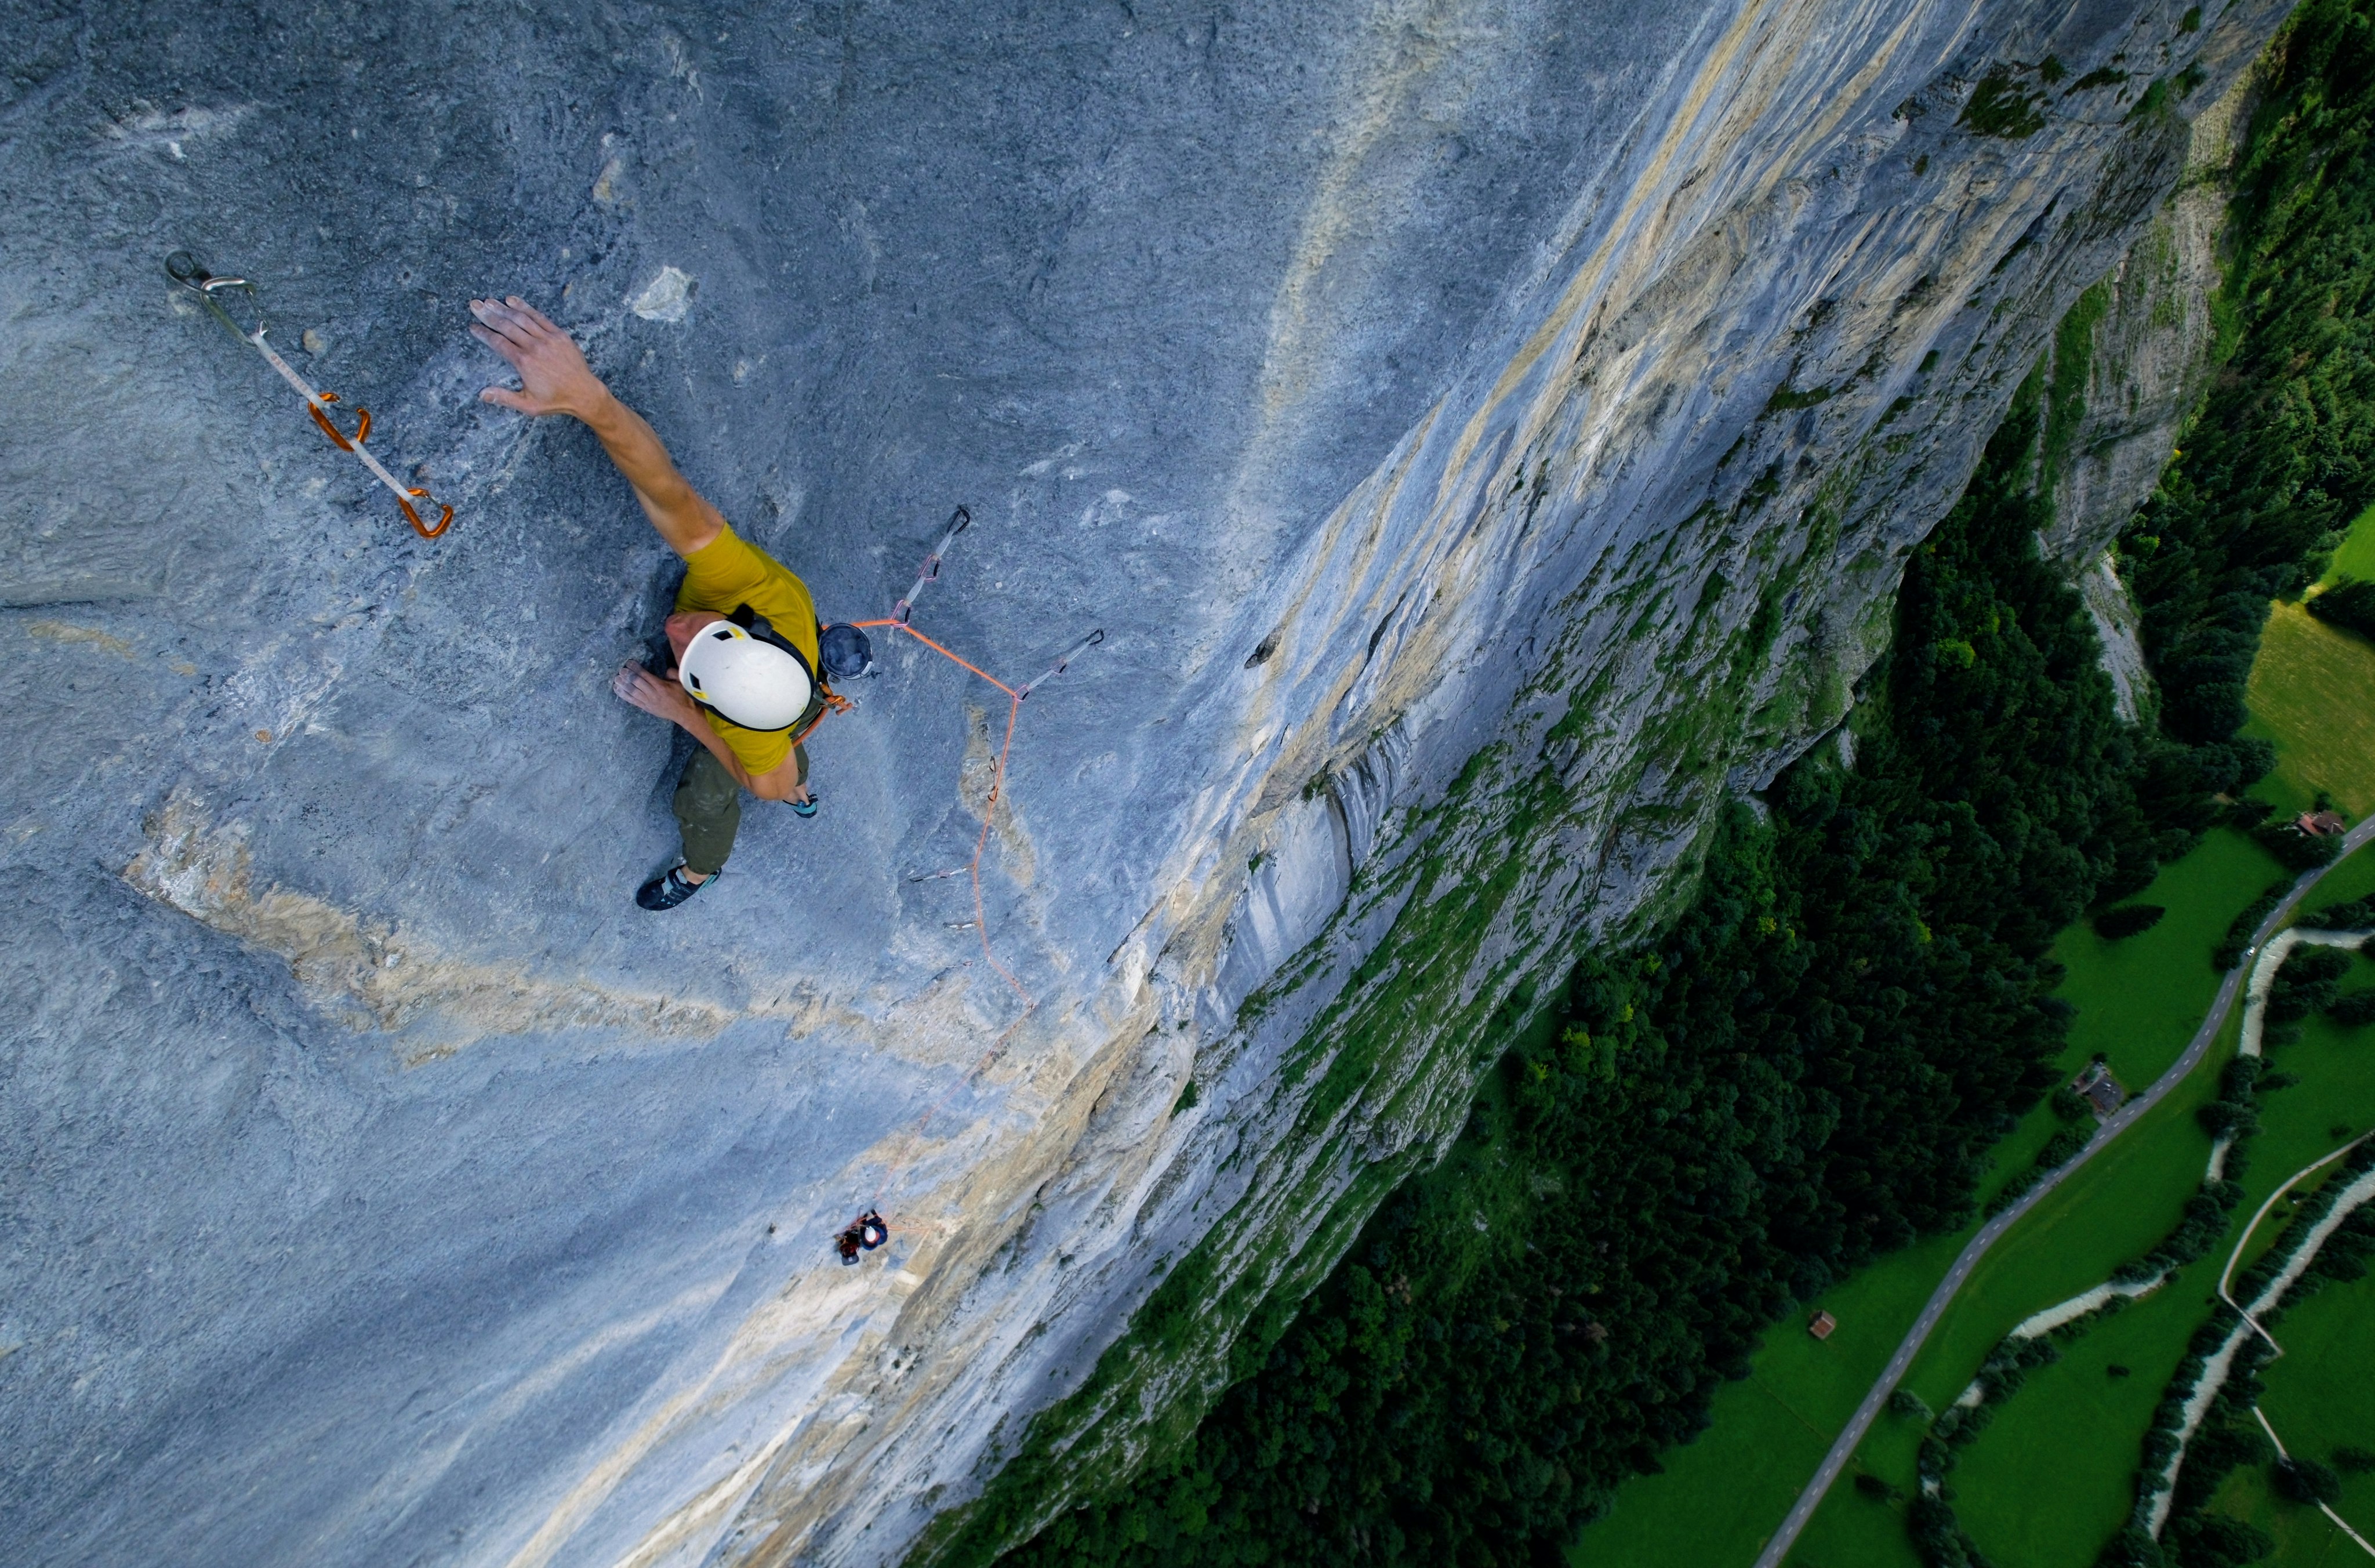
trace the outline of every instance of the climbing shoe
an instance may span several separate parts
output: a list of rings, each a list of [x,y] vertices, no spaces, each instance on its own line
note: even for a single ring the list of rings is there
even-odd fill
[[[793,813],[803,819],[814,819],[818,813],[821,797],[812,787],[807,801],[787,801]]]
[[[674,908],[689,900],[718,874],[714,874],[703,883],[693,883],[683,876],[684,867],[680,863],[663,875],[644,884],[637,892],[636,902],[642,909],[657,912]]]

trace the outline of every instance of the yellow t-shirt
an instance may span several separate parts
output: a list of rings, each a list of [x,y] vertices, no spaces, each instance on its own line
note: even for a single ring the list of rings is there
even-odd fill
[[[764,552],[743,540],[728,526],[714,540],[686,559],[687,572],[674,605],[677,612],[711,611],[729,615],[744,604],[770,623],[774,631],[800,652],[813,675],[820,661],[818,629],[812,598],[803,581]],[[789,756],[797,725],[782,731],[756,731],[736,725],[710,710],[702,710],[706,720],[753,777],[774,771]]]

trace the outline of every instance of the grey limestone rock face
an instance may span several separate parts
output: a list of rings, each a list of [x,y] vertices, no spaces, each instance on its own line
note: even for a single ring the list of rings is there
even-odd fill
[[[2191,31],[2162,4],[1438,4],[1350,6],[10,6],[0,103],[0,638],[6,645],[5,1054],[0,1054],[0,1534],[27,1563],[886,1563],[912,1551],[1023,1443],[1074,1442],[1076,1489],[1142,1454],[1155,1411],[1193,1412],[1251,1303],[1317,1279],[1389,1179],[1430,1159],[1462,1116],[1492,1022],[1541,1005],[1581,934],[1622,935],[1680,892],[1698,825],[1835,725],[1882,637],[1894,582],[2072,299],[2125,254],[2184,168],[2182,121],[2135,111],[2145,85],[2199,65],[2207,103],[2263,46],[2284,7],[2238,0]],[[823,815],[753,807],[720,883],[663,918],[629,897],[671,854],[672,738],[607,690],[658,625],[672,564],[585,431],[477,403],[499,366],[463,333],[466,299],[515,291],[555,313],[736,525],[808,578],[828,617],[880,615],[956,503],[975,515],[916,625],[1012,683],[1093,626],[1108,637],[1022,705],[1002,790],[1003,695],[904,640],[812,743]],[[374,419],[372,450],[458,509],[451,534],[424,542],[254,356],[171,291],[159,262],[181,245],[260,283],[281,352]],[[1145,1349],[1143,1303],[1189,1266],[1210,1291],[1171,1350]],[[1960,112],[1992,72],[2037,104],[2026,135],[1979,136]],[[892,1219],[891,1247],[843,1269],[829,1237],[870,1201]]]
[[[2257,100],[2254,72],[2248,71],[2191,123],[2184,173],[2177,188],[2116,266],[2074,309],[2070,332],[2058,335],[2046,364],[2051,374],[2064,354],[2084,353],[2086,361],[2074,378],[2080,411],[2068,432],[2050,442],[2052,523],[2041,548],[2074,571],[2098,638],[2121,717],[2135,721],[2149,690],[2137,613],[2108,548],[2152,492],[2207,387],[2215,335],[2212,301],[2220,284],[2220,249],[2227,206],[2226,183]]]

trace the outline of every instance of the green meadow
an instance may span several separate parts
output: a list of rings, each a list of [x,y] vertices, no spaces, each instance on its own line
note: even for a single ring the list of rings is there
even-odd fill
[[[2284,1315],[2274,1329],[2287,1353],[2262,1372],[2265,1390],[2260,1406],[2290,1453],[2332,1465],[2336,1447],[2375,1448],[2375,1274],[2346,1284],[2330,1284]],[[2231,1476],[2216,1501],[2220,1509],[2249,1520],[2275,1536],[2278,1550],[2265,1562],[2274,1568],[2337,1568],[2368,1561],[2364,1553],[2318,1511],[2275,1496],[2264,1471],[2247,1468]],[[2345,1473],[2337,1513],[2369,1539],[2375,1539],[2375,1475]]]
[[[2355,819],[2375,808],[2375,643],[2315,619],[2298,604],[2278,604],[2266,625],[2248,690],[2251,718],[2244,732],[2276,742],[2279,759],[2275,772],[2254,791],[2287,811],[2306,808],[2322,790]]]
[[[1970,1229],[1896,1253],[1809,1304],[1832,1313],[1840,1326],[1822,1342],[1790,1324],[1776,1326],[1747,1379],[1718,1394],[1712,1427],[1694,1444],[1665,1455],[1666,1473],[1628,1482],[1607,1515],[1583,1531],[1574,1561],[1597,1565],[1750,1563],[1966,1240]],[[1935,1408],[1956,1397],[2000,1336],[2034,1311],[2097,1284],[2115,1267],[2159,1240],[2197,1183],[2210,1147],[2192,1112],[2215,1092],[2215,1075],[2200,1074],[2035,1209],[1985,1258],[1916,1362],[1906,1383]],[[2244,836],[2220,830],[2137,897],[2170,914],[2145,934],[2109,944],[2081,925],[2062,934],[2055,952],[2069,973],[2058,993],[2079,1009],[2062,1065],[2072,1073],[2099,1049],[2132,1089],[2148,1082],[2183,1052],[2219,984],[2206,954],[2235,915],[2283,870]],[[1797,1568],[1916,1568],[1901,1521],[1903,1501],[1875,1501],[1843,1480],[1816,1513],[1790,1559]],[[1920,1430],[1917,1422],[1884,1413],[1865,1440],[1855,1465],[1909,1494]],[[2028,1163],[2058,1125],[2041,1105],[1999,1145],[1991,1184],[1998,1186]],[[2108,1479],[2122,1491],[2133,1465],[2133,1444]],[[2139,1435],[2158,1392],[2155,1383],[2133,1422]],[[2150,1381],[2153,1373],[2138,1363],[2133,1381]]]

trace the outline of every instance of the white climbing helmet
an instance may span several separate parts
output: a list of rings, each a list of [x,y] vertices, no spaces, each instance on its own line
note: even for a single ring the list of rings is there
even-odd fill
[[[729,621],[721,619],[696,631],[679,662],[679,681],[688,694],[739,726],[762,731],[786,729],[795,724],[811,702],[813,687],[809,673],[795,655]]]

